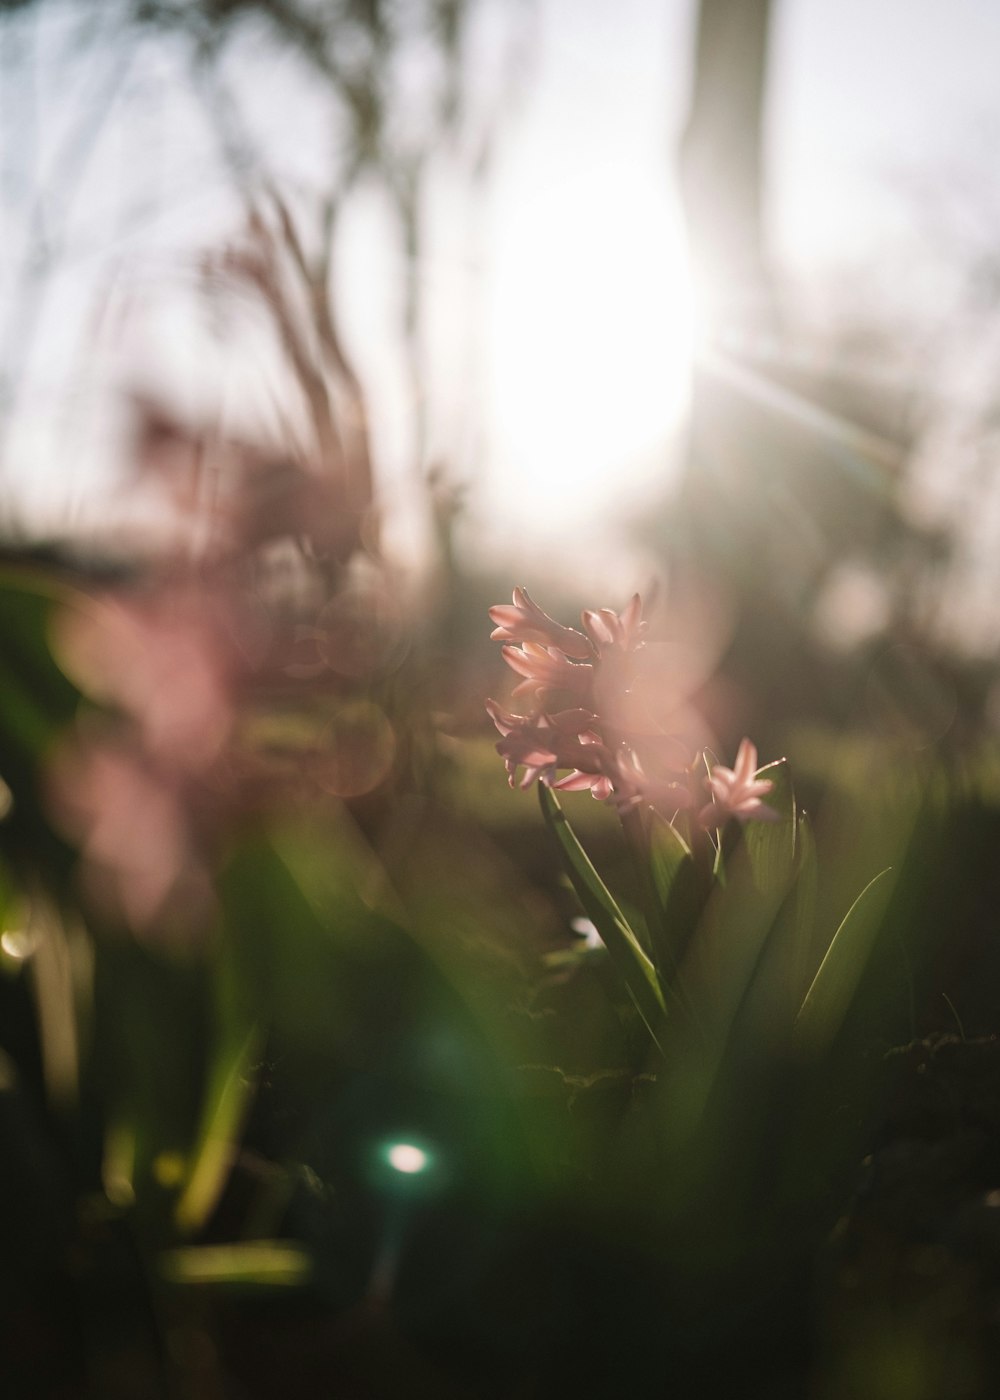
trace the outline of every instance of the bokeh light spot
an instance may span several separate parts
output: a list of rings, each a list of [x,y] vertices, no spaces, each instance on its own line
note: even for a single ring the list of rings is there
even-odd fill
[[[14,961],[23,962],[30,958],[36,950],[38,943],[38,935],[29,929],[22,927],[15,927],[4,931],[0,936],[0,949],[6,957]]]
[[[391,1167],[398,1172],[409,1175],[417,1174],[426,1170],[430,1164],[430,1156],[424,1149],[412,1143],[400,1142],[391,1145],[386,1152],[386,1159]]]
[[[186,1162],[184,1157],[180,1152],[166,1150],[158,1153],[152,1164],[153,1176],[157,1183],[165,1189],[175,1189],[183,1182],[186,1170]]]
[[[401,609],[387,590],[372,587],[347,590],[335,597],[321,612],[317,624],[317,647],[322,660],[335,674],[355,679],[365,679],[397,669],[407,649],[407,636]]]
[[[328,723],[323,733],[322,752],[318,773],[318,781],[325,791],[342,798],[358,797],[375,790],[388,776],[394,763],[396,750],[396,736],[390,721],[378,705],[366,700],[343,705]]]

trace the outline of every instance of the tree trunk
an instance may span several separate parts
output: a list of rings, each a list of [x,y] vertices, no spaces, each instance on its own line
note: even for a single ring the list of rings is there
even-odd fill
[[[771,0],[700,0],[691,109],[679,153],[681,184],[693,262],[708,314],[718,330],[735,321],[738,329],[768,328],[773,316],[762,216],[763,121]]]

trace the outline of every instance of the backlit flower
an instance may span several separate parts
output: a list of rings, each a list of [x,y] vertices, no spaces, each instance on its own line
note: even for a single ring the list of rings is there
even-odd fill
[[[695,801],[691,791],[690,770],[680,773],[658,774],[652,775],[646,771],[633,747],[624,746],[617,756],[615,790],[615,804],[622,814],[640,805],[652,806],[669,819],[693,806]]]
[[[585,709],[574,709],[533,717],[510,714],[490,699],[486,708],[502,737],[495,749],[504,759],[510,785],[526,788],[539,779],[553,785],[558,768],[574,768],[583,765],[599,770],[607,760],[607,754],[597,735],[588,728],[597,718]],[[523,765],[525,772],[518,782],[517,771]]]
[[[593,668],[589,663],[570,660],[559,648],[528,641],[521,646],[506,645],[502,649],[503,658],[511,668],[524,678],[515,687],[512,693],[515,698],[529,694],[540,705],[550,691],[567,691],[583,698],[589,698],[593,677]]]
[[[745,737],[739,746],[734,768],[716,765],[706,781],[714,800],[701,810],[698,818],[703,826],[719,826],[731,816],[741,821],[752,819],[770,821],[778,820],[778,815],[760,800],[774,789],[771,780],[756,778],[758,757],[756,747]]]
[[[586,638],[577,630],[562,625],[550,617],[531,600],[526,590],[516,587],[513,591],[513,605],[497,605],[489,609],[489,616],[496,625],[490,640],[519,643],[532,642],[547,646],[555,646],[567,656],[583,660],[591,656],[592,649]]]
[[[579,742],[575,752],[564,750],[561,756],[572,764],[571,771],[562,778],[548,783],[555,791],[589,791],[595,800],[606,801],[615,795],[617,767],[615,758],[603,743],[596,732],[589,731],[579,735]]]
[[[615,613],[612,609],[584,610],[581,616],[584,627],[596,650],[600,653],[612,647],[626,652],[637,649],[641,644],[647,625],[642,619],[642,604],[640,595],[635,593],[622,613]]]

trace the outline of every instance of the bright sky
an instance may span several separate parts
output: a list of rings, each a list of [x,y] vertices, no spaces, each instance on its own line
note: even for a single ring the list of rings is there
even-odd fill
[[[503,129],[487,199],[478,204],[442,187],[436,196],[435,240],[421,269],[431,311],[426,351],[431,363],[430,447],[471,483],[471,522],[484,549],[592,551],[621,517],[636,513],[670,474],[671,445],[682,426],[694,327],[671,163],[687,102],[693,32],[694,0],[540,0],[532,73]],[[950,236],[942,178],[981,189],[1000,121],[994,59],[1000,52],[1000,4],[976,0],[777,0],[769,122],[770,228],[783,264],[809,290],[819,270],[840,272],[822,284],[839,288],[860,266],[890,301],[930,300],[935,286],[923,236]],[[81,185],[73,234],[91,250],[74,256],[46,305],[7,449],[6,469],[37,514],[72,496],[83,515],[115,447],[113,420],[92,410],[103,382],[123,382],[124,367],[171,386],[183,401],[216,381],[230,404],[260,399],[262,365],[238,365],[214,352],[192,304],[190,258],[234,228],[236,204],[225,194],[176,50],[147,52]],[[419,515],[410,454],[412,407],[395,336],[399,308],[397,255],[373,200],[353,213],[341,257],[343,316],[371,392],[382,481],[397,506],[395,535],[406,548]],[[254,118],[284,172],[306,183],[322,173],[330,138],[316,116],[319,97],[293,63],[261,65],[244,52],[246,91],[259,99]],[[38,150],[51,171],[68,76],[53,60],[40,66]],[[100,247],[100,236],[141,187],[152,203],[146,219],[120,246]],[[0,296],[7,364],[24,343],[17,316],[11,316],[13,257]],[[20,118],[3,123],[9,142],[31,141],[21,93],[10,94]],[[102,76],[71,69],[74,96]],[[921,183],[937,192],[922,200],[912,192]],[[8,178],[8,210],[18,204]],[[2,169],[16,168],[8,147]]]
[[[488,456],[481,516],[496,521],[516,519],[527,551],[541,541],[594,530],[594,522],[636,511],[644,493],[662,486],[670,437],[677,432],[686,407],[693,335],[692,309],[680,214],[672,182],[670,132],[683,117],[690,40],[687,6],[653,6],[643,0],[608,7],[559,1],[544,5],[537,81],[505,142],[492,208],[484,345]]]

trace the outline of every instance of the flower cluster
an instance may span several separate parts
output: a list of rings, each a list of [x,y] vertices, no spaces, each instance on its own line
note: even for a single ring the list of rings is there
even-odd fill
[[[502,643],[502,656],[519,678],[512,697],[527,701],[527,714],[512,714],[490,699],[486,707],[501,737],[496,750],[503,757],[511,786],[526,788],[537,780],[556,790],[589,790],[596,799],[613,803],[622,814],[642,805],[654,807],[670,818],[683,811],[699,828],[717,828],[730,818],[768,820],[775,816],[762,800],[773,788],[770,780],[757,777],[757,749],[747,738],[741,742],[733,769],[717,764],[706,778],[701,754],[688,754],[675,766],[648,771],[639,756],[637,736],[615,724],[641,664],[648,624],[643,620],[641,597],[636,593],[620,614],[605,608],[581,613],[582,631],[563,625],[547,615],[522,588],[514,588],[512,605],[499,605],[488,610],[495,627],[490,637]]]

